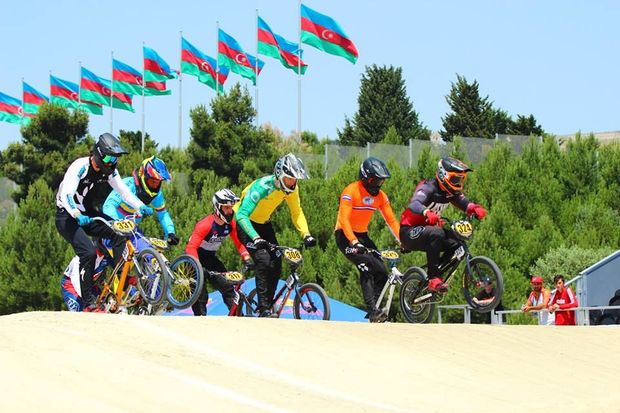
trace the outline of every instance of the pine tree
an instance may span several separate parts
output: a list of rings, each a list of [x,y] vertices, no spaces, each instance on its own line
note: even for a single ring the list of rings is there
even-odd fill
[[[430,139],[430,131],[421,124],[411,102],[407,96],[405,84],[402,75],[402,68],[372,66],[366,68],[366,72],[362,76],[360,90],[358,98],[358,110],[352,121],[345,119],[345,126],[343,132],[338,132],[341,144],[362,146],[369,142],[373,143],[382,141],[389,128],[393,125],[401,139],[401,143],[405,143],[410,139]]]
[[[447,141],[452,141],[455,136],[467,137],[494,138],[496,132],[495,125],[495,121],[499,120],[498,114],[493,108],[488,96],[483,98],[480,95],[478,82],[468,83],[465,77],[457,74],[457,82],[452,84],[450,93],[446,98],[452,112],[442,118],[444,130],[440,132],[443,139]]]

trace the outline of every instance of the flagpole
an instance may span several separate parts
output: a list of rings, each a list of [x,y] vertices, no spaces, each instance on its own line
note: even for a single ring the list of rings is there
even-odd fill
[[[182,44],[182,31],[179,31],[180,39],[180,57],[179,74],[178,78],[179,82],[179,97],[178,118],[178,146],[180,150],[182,147],[182,49],[183,51]]]
[[[219,21],[216,21],[216,77],[215,81],[216,87],[216,97],[219,96]]]
[[[22,106],[21,105],[22,111],[20,125],[22,125],[24,120],[24,82],[24,77],[21,78],[22,82],[22,94],[21,98]]]
[[[113,101],[114,89],[113,72],[113,68],[112,66],[111,79],[110,102],[110,133],[113,134]],[[113,51],[111,53],[112,61],[113,63],[114,57]]]
[[[145,137],[145,94],[146,82],[145,78],[144,59],[144,45],[145,45],[144,41],[142,42],[143,48],[143,76],[142,80],[143,84],[142,93],[142,105],[141,128],[141,153],[145,152],[144,151]]]
[[[258,77],[258,66],[259,62],[258,53],[258,24],[259,12],[257,7],[256,12],[256,42],[255,65],[255,98],[256,104],[255,102],[256,110],[256,127],[258,130],[259,124],[259,100]]]
[[[81,61],[79,61],[79,65],[80,69],[79,71],[79,75],[78,80],[79,78],[78,89],[78,109],[80,108],[81,104],[81,84],[82,68]]]
[[[301,142],[301,1],[303,0],[299,0],[298,5],[299,16],[298,23],[298,36],[299,44],[297,53],[298,55],[298,116],[298,123],[297,127],[298,141]]]

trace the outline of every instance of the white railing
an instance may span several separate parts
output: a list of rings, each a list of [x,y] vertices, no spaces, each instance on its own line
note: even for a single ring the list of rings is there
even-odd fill
[[[557,310],[554,312],[571,311],[576,311],[576,325],[590,325],[590,311],[613,310],[620,310],[620,306],[588,306],[586,307],[578,307],[562,310]],[[438,313],[437,320],[438,323],[443,323],[442,310],[459,310],[463,311],[463,322],[467,324],[471,323],[471,315],[472,307],[466,304],[462,304],[458,305],[443,305],[437,306]],[[507,314],[527,314],[520,310],[508,310],[494,311],[491,312],[491,320],[492,324],[504,325],[504,316]],[[529,314],[539,314],[547,312],[549,310],[544,310],[530,311]]]

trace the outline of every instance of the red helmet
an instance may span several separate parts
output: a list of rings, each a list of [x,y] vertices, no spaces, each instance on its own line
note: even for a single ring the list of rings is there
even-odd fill
[[[532,276],[531,279],[531,283],[534,284],[543,284],[543,278],[539,276]]]

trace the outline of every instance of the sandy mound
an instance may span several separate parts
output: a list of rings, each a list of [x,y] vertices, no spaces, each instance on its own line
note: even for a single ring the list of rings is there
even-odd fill
[[[618,380],[620,373],[620,329],[600,327],[558,327],[514,326],[371,324],[215,317],[140,317],[48,312],[26,313],[0,317],[0,412],[195,412],[285,411],[364,412],[607,412],[620,411]]]

